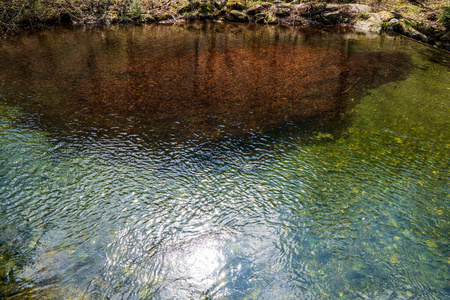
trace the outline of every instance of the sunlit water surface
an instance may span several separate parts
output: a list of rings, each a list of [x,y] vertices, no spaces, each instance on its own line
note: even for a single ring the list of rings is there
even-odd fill
[[[25,35],[0,42],[0,297],[15,299],[33,298],[134,299],[448,299],[450,295],[450,212],[449,199],[450,97],[449,55],[403,38],[363,34],[341,29],[290,29],[275,27],[199,23],[170,26],[65,30],[61,29]]]

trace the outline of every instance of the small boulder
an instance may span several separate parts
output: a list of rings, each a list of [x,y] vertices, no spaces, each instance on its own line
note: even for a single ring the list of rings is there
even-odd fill
[[[262,12],[263,8],[264,9],[262,5],[256,4],[252,5],[247,11],[247,14],[252,16]]]
[[[292,8],[299,14],[303,16],[311,16],[323,13],[326,9],[327,5],[326,3],[319,3],[317,4],[304,4],[294,5]]]
[[[236,22],[248,22],[248,15],[240,11],[236,10],[231,10],[228,17],[228,20]]]
[[[366,15],[370,16],[367,19],[363,20],[357,20],[355,24],[354,25],[355,27],[363,29],[372,31],[381,32],[383,22],[378,14],[374,13],[370,13]]]
[[[411,37],[417,40],[419,40],[425,43],[429,42],[428,41],[428,37],[424,34],[413,28],[408,28],[409,34],[410,32]]]
[[[401,14],[395,11],[390,11],[390,13],[392,13],[396,19],[401,19],[402,18]]]
[[[268,18],[268,15],[265,13],[259,13],[255,15],[255,22],[258,23],[265,23],[266,18]]]
[[[215,8],[213,5],[206,2],[201,2],[199,8],[198,7],[198,12],[202,14],[210,14],[214,12]]]
[[[417,24],[415,25],[412,21],[405,19],[398,20],[396,19],[392,19],[388,24],[388,29],[393,30],[393,31],[406,36],[419,40],[423,42],[428,42],[428,37],[424,34],[419,31],[415,28],[413,27],[417,26]]]
[[[245,7],[243,3],[238,0],[229,0],[226,5],[227,9],[232,10],[242,11]]]
[[[276,17],[269,17],[268,19],[267,17],[266,23],[271,25],[275,25],[279,23],[278,18]]]
[[[394,18],[392,19],[387,23],[386,28],[389,31],[394,31],[394,28],[399,21],[398,19]]]
[[[320,3],[316,5],[314,5],[313,9],[311,11],[312,14],[319,14],[324,12],[325,11],[326,11],[327,4],[323,2]]]
[[[378,14],[383,22],[389,22],[390,20],[395,18],[394,14],[390,13],[392,12],[384,11],[380,11],[382,12],[378,12]]]
[[[109,11],[106,16],[105,21],[108,24],[115,23],[119,22],[119,16],[118,12],[114,11]]]
[[[173,20],[172,16],[169,13],[165,12],[158,12],[154,14],[154,17],[156,21],[162,21]]]
[[[220,19],[222,17],[227,14],[227,10],[224,8],[220,9],[222,10],[217,10],[214,14],[214,18]]]
[[[408,29],[409,28],[412,26],[411,22],[405,19],[397,20],[399,19],[392,19],[388,24],[388,29],[389,29],[397,33],[405,35],[411,37],[411,34]]]
[[[336,4],[327,4],[326,6],[326,10],[330,12],[332,12],[340,10],[342,7],[342,5]]]
[[[289,15],[291,10],[290,8],[277,8],[276,12],[275,13],[276,16],[281,17],[285,17]]]
[[[192,2],[187,2],[178,9],[178,14],[181,14],[190,12],[197,8],[200,4],[200,2],[196,1]]]
[[[277,4],[276,7],[278,9],[291,9],[291,5],[290,5],[286,3],[279,3],[281,4]]]
[[[155,22],[155,17],[154,19],[153,15],[149,14],[144,14],[143,17],[143,21],[146,22]]]
[[[331,11],[323,14],[324,19],[331,23],[335,23],[339,22],[342,18],[342,13],[339,11]]]
[[[363,13],[367,14],[372,12],[372,10],[370,6],[362,4],[348,4],[347,6],[352,12],[357,13]]]
[[[213,3],[212,3],[215,8],[220,10],[221,9],[225,7],[227,1],[225,0],[214,0]]]

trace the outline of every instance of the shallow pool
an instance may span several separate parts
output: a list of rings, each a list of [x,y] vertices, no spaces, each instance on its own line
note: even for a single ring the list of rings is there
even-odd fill
[[[450,298],[450,113],[450,55],[402,37],[382,36],[340,28],[313,29],[210,23],[66,29],[27,34],[0,41],[0,297],[14,299],[34,298],[65,299],[446,299]]]

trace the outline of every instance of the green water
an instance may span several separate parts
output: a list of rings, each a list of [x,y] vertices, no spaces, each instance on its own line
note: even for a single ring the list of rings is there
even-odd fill
[[[450,200],[449,195],[450,113],[450,55],[403,38],[357,34],[350,31],[287,29],[276,27],[214,25],[202,26],[184,26],[55,31],[16,38],[0,45],[2,59],[0,98],[0,292],[1,298],[76,299],[446,299],[450,297]],[[344,105],[324,104],[313,114],[289,117],[284,124],[274,112],[263,119],[239,117],[250,110],[237,105],[238,116],[224,113],[217,118],[223,123],[197,121],[207,109],[196,103],[202,113],[191,113],[189,106],[184,105],[188,121],[171,105],[175,118],[123,113],[122,107],[104,111],[97,98],[79,104],[74,91],[87,92],[76,83],[86,84],[83,68],[73,69],[83,62],[73,58],[89,47],[100,47],[105,39],[114,39],[114,45],[133,44],[136,51],[125,60],[119,46],[92,54],[91,61],[109,61],[103,68],[114,69],[116,65],[132,64],[149,54],[144,50],[151,45],[153,51],[171,39],[174,44],[167,60],[192,55],[190,41],[196,38],[200,53],[218,53],[224,49],[212,50],[208,46],[212,37],[229,52],[247,60],[246,52],[232,52],[249,47],[258,51],[274,45],[283,52],[286,45],[314,51],[318,47],[337,59],[361,53],[361,61],[378,53],[398,53],[404,69],[395,80],[380,61],[380,68],[367,67],[379,80],[358,79],[344,86]],[[223,78],[198,72],[207,79],[194,86],[217,100],[222,93],[202,82],[220,82]],[[291,74],[278,65],[270,82]],[[189,129],[166,130],[171,122],[177,122]],[[239,79],[241,69],[228,61],[228,67]],[[314,103],[320,99],[335,99],[325,90],[324,96],[308,99]],[[64,42],[76,48],[72,53],[67,48],[54,50]],[[100,85],[107,76],[104,69],[95,80]],[[56,70],[53,78],[44,74],[47,68]],[[184,124],[205,125],[196,131]],[[219,60],[211,60],[216,67],[223,67]],[[231,104],[212,106],[217,111]],[[364,68],[356,74],[353,78],[364,76]],[[282,89],[268,96],[272,100]],[[26,58],[34,52],[39,58]],[[260,60],[255,66],[266,66]],[[286,98],[293,94],[288,88]]]

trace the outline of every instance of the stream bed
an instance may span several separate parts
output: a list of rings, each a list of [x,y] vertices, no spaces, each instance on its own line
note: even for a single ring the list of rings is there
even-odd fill
[[[450,298],[450,54],[399,36],[378,35],[347,28],[303,28],[213,23],[188,23],[125,27],[60,28],[21,35],[0,41],[0,298],[13,299],[446,299]]]

